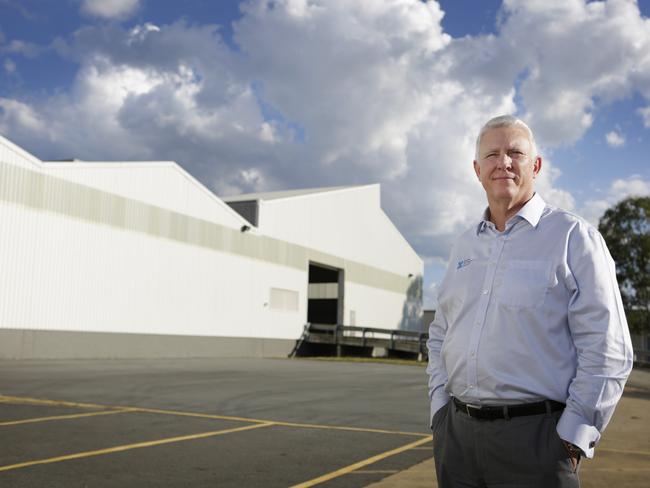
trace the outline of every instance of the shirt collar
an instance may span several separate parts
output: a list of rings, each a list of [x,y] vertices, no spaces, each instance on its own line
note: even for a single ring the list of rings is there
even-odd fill
[[[538,224],[545,207],[546,203],[538,193],[535,193],[531,199],[518,211],[515,217],[519,216],[529,222],[531,226],[535,228]],[[483,213],[482,219],[478,225],[477,230],[477,234],[480,234],[485,228],[489,221],[489,207],[487,207]]]

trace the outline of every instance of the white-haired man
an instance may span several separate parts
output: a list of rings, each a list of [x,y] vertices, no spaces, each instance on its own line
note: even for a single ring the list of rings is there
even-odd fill
[[[474,170],[486,193],[488,204],[481,221],[461,235],[452,250],[450,264],[439,289],[438,310],[429,330],[429,391],[436,471],[439,487],[579,487],[577,472],[581,457],[593,457],[594,449],[615,408],[633,364],[631,342],[615,275],[614,263],[599,232],[578,216],[546,204],[533,188],[542,165],[531,129],[522,121],[512,116],[499,116],[485,123],[477,138]]]

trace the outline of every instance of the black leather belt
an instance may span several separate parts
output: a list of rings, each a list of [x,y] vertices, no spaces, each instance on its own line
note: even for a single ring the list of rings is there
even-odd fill
[[[470,417],[484,420],[505,419],[521,416],[525,416],[549,413],[565,409],[565,404],[552,400],[548,400],[532,403],[513,405],[496,406],[476,405],[462,402],[456,398],[452,399],[458,411],[462,412]]]

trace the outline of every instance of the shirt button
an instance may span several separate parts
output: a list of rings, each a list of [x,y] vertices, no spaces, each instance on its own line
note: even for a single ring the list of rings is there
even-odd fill
[[[488,290],[483,290],[482,293],[483,295],[487,295],[488,294]]]
[[[473,389],[473,385],[469,385],[469,389]]]

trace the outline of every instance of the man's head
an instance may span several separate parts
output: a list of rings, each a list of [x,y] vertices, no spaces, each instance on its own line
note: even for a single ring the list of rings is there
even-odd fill
[[[529,127],[522,121],[513,116],[506,115],[493,118],[484,125],[480,131],[477,139],[474,166],[475,172],[486,192],[488,200],[491,206],[500,202],[507,204],[508,208],[520,207],[534,195],[533,181],[541,168],[542,161],[537,152],[533,134]]]

